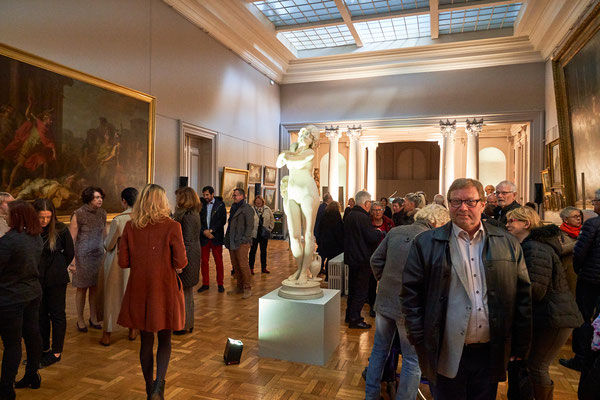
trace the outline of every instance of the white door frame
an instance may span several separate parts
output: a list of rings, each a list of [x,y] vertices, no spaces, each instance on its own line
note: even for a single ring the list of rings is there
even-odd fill
[[[217,172],[218,158],[218,132],[180,121],[180,159],[180,176],[184,176],[189,177],[189,167],[188,152],[186,148],[186,137],[197,137],[210,139],[212,144],[212,153],[210,181],[209,183],[215,190],[218,193],[220,189],[218,186]]]

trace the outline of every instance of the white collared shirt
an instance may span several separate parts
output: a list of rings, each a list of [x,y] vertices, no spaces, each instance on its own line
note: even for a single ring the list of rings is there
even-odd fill
[[[452,224],[452,233],[456,239],[460,250],[460,257],[463,262],[459,267],[463,268],[464,274],[467,278],[467,291],[472,304],[471,313],[465,339],[465,344],[482,343],[490,342],[488,306],[487,299],[487,287],[485,281],[485,274],[482,257],[486,233],[481,222],[479,228],[471,240],[468,233],[455,224]]]
[[[212,210],[214,203],[214,198],[211,202],[207,203],[207,217],[206,215],[207,221],[207,229],[210,229],[210,223]]]

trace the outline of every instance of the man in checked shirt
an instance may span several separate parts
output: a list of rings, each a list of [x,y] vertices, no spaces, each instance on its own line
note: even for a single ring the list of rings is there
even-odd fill
[[[531,298],[530,281],[519,242],[504,230],[481,221],[484,193],[481,183],[472,179],[456,179],[450,187],[447,196],[451,222],[441,227],[421,234],[413,242],[403,274],[403,309],[409,340],[416,347],[422,372],[432,382],[432,391],[436,400],[455,399],[496,399],[497,383],[506,379],[506,369],[509,359],[526,359],[531,339]]]

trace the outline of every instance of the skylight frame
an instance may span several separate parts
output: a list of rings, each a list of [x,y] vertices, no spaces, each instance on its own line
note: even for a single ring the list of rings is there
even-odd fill
[[[348,28],[344,23],[339,25],[311,28],[301,30],[287,31],[278,33],[278,35],[282,35],[287,41],[299,51],[339,47],[356,44],[353,37]]]
[[[261,0],[253,3],[262,14],[277,27],[306,24],[311,23],[327,22],[337,20],[341,20],[341,15],[339,10],[333,0]]]

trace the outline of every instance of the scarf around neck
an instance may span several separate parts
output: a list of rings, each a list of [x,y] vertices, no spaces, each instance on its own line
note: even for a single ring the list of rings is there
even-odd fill
[[[572,238],[576,239],[578,236],[580,232],[581,228],[581,226],[577,227],[572,226],[567,224],[563,222],[559,227],[565,233]]]

